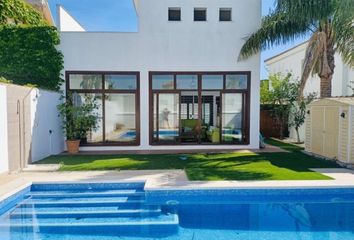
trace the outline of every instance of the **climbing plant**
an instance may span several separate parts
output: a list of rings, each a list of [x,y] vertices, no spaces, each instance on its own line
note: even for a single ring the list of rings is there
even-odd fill
[[[45,21],[40,12],[39,12],[26,2],[22,0],[0,0],[0,25],[12,24],[19,25],[47,25],[46,21]]]
[[[36,27],[27,27],[5,26],[0,28],[0,76],[10,79],[16,84],[24,85],[29,84],[35,85],[39,87],[54,90],[58,90],[62,81],[60,73],[63,67],[63,55],[55,48],[59,43],[59,36],[55,28],[50,26]]]
[[[63,68],[63,55],[56,48],[60,41],[59,35],[55,27],[49,26],[43,18],[41,14],[30,5],[21,0],[0,0],[0,77],[4,77],[13,81],[13,83],[23,85],[31,85],[52,90],[58,90],[62,81],[60,72]]]

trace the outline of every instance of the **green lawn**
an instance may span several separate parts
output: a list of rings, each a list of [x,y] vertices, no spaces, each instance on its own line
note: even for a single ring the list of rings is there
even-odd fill
[[[334,163],[314,158],[306,155],[300,152],[301,148],[273,140],[269,140],[268,143],[279,146],[291,152],[288,153],[263,153],[259,154],[253,153],[202,154],[176,154],[170,155],[166,154],[146,155],[102,155],[52,156],[41,161],[40,164],[46,164],[61,163],[61,171],[112,170],[136,170],[181,169],[185,170],[190,180],[208,180],[212,181],[219,180],[322,180],[330,178],[318,173],[309,170],[309,168],[320,168],[339,167]],[[187,160],[182,160],[181,157],[187,157]]]

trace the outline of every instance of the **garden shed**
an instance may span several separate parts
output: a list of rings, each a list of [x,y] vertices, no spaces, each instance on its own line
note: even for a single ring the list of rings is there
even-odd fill
[[[306,151],[312,153],[323,156],[327,158],[335,159],[348,164],[354,164],[354,97],[344,97],[342,98],[327,98],[318,100],[311,103],[308,107],[306,115],[306,134],[305,147]]]

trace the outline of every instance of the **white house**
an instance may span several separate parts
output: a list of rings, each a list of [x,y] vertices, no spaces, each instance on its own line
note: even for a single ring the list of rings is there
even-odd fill
[[[81,104],[87,95],[95,96],[100,106],[98,112],[101,116],[98,130],[89,134],[79,150],[120,150],[211,149],[259,148],[259,108],[260,56],[256,55],[247,60],[238,62],[237,58],[246,36],[257,30],[261,22],[261,0],[153,0],[135,0],[134,4],[139,21],[139,30],[135,32],[88,32],[63,8],[59,6],[59,28],[61,32],[61,42],[60,49],[64,55],[64,72],[66,79],[66,91],[73,93],[74,103]]]
[[[302,71],[302,64],[304,60],[307,44],[307,42],[305,42],[292,48],[273,57],[266,60],[265,61],[269,74],[280,73],[285,74],[291,72],[294,78],[300,79]],[[348,96],[352,96],[353,92],[350,86],[352,81],[354,81],[354,70],[345,64],[343,62],[339,54],[335,54],[335,70],[332,82],[332,97]],[[317,93],[317,96],[320,96],[320,78],[316,75],[312,76],[310,75],[304,90],[304,95],[312,93]],[[305,136],[305,128],[306,127],[302,126],[299,131],[301,140],[304,140]],[[296,132],[294,128],[290,128],[290,139],[296,139]]]

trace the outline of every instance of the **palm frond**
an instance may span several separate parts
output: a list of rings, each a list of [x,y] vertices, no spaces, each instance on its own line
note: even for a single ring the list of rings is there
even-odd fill
[[[293,19],[297,19],[297,21],[304,23],[312,22],[316,22],[322,19],[326,19],[331,16],[336,6],[336,0],[276,0],[276,10],[282,12],[286,12],[289,18]]]
[[[296,21],[296,19],[289,19],[285,13],[274,12],[267,16],[262,19],[262,24],[260,29],[248,37],[246,38],[246,42],[243,46],[240,52],[239,59],[240,60],[246,59],[262,50],[264,50],[276,45],[284,44],[288,42],[296,39],[299,37],[305,36],[308,31],[309,24],[302,24]]]
[[[333,21],[334,38],[336,45],[337,49],[341,55],[345,63],[354,68],[354,4],[353,0],[337,0],[338,2],[337,7],[334,14]]]

